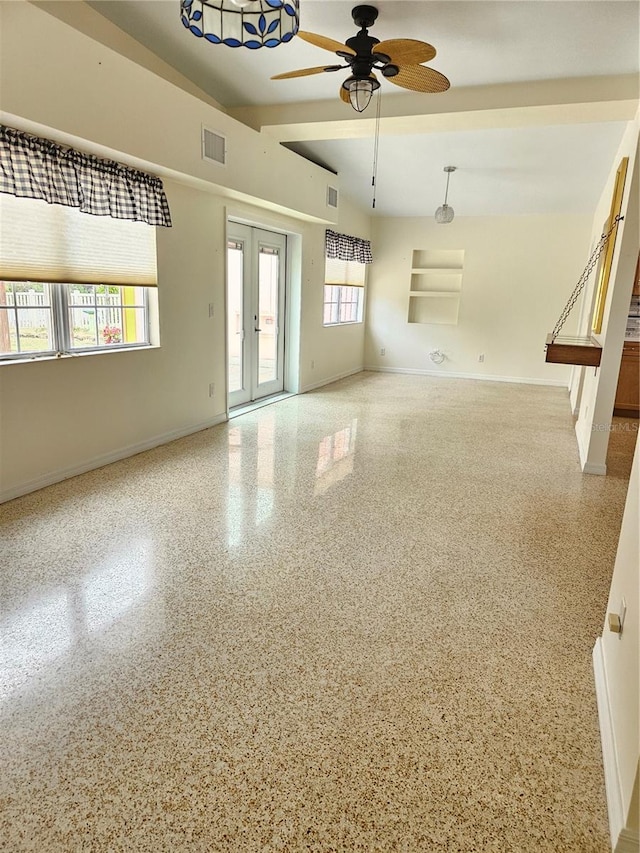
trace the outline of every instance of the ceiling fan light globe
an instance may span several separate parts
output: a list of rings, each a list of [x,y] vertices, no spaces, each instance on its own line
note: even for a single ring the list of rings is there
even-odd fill
[[[378,81],[370,77],[361,78],[353,77],[349,77],[342,86],[349,92],[349,97],[351,105],[356,112],[363,112],[369,104],[373,93],[380,85]]]
[[[437,224],[448,224],[452,222],[454,218],[454,211],[452,207],[447,204],[443,204],[436,210],[435,215],[435,220]]]
[[[232,3],[236,6],[241,9],[243,9],[250,5],[254,1],[252,0],[231,0]]]

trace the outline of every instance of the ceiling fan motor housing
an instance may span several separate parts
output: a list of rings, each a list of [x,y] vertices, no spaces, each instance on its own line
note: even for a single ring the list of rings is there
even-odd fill
[[[352,10],[352,17],[356,25],[362,28],[370,28],[378,17],[378,12],[377,8],[369,5],[357,5]]]
[[[367,77],[370,75],[375,63],[378,63],[377,67],[381,67],[391,60],[387,55],[380,53],[375,53],[375,46],[380,43],[380,39],[370,36],[364,29],[357,34],[346,41],[346,45],[354,51],[355,55],[347,55],[345,57],[351,66],[353,74],[357,77]]]

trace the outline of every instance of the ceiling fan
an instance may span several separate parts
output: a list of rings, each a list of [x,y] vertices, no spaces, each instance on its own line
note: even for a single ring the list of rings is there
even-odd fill
[[[446,91],[450,86],[449,80],[442,74],[421,64],[435,58],[436,49],[428,43],[412,39],[394,39],[381,42],[367,33],[378,16],[378,8],[368,5],[358,5],[353,8],[352,15],[354,22],[361,30],[343,44],[325,36],[309,32],[298,31],[297,36],[305,41],[335,53],[347,63],[343,65],[327,65],[293,71],[273,76],[274,80],[298,77],[350,68],[352,73],[340,86],[340,98],[346,103],[350,103],[356,111],[361,112],[368,106],[374,91],[380,87],[380,83],[373,72],[374,68],[381,71],[381,75],[400,87],[420,92],[432,93]]]

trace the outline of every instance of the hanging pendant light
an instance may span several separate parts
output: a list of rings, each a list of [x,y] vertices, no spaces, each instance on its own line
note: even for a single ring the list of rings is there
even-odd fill
[[[450,174],[456,170],[456,166],[446,166],[443,171],[447,173],[447,179],[445,197],[444,203],[435,211],[435,220],[437,224],[450,224],[454,218],[454,211],[452,207],[447,204],[449,184]]]
[[[369,104],[374,91],[380,88],[380,82],[373,77],[368,76],[363,78],[361,77],[351,76],[344,81],[343,87],[349,94],[349,100],[353,109],[359,112],[363,112]]]
[[[214,44],[224,44],[231,47],[243,46],[254,50],[263,47],[275,47],[282,43],[290,41],[299,30],[299,0],[181,0],[180,6],[182,24],[197,37],[202,38]]]

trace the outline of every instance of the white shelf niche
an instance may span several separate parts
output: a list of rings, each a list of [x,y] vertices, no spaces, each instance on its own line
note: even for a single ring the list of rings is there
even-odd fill
[[[412,252],[412,269],[417,270],[443,270],[462,271],[464,266],[464,250],[447,250],[417,249]]]
[[[464,250],[435,250],[417,249],[412,251],[412,262],[409,295],[408,323],[457,325],[464,263]]]
[[[459,293],[462,288],[462,271],[441,271],[425,270],[420,272],[412,271],[410,287],[411,292],[446,292]]]
[[[408,320],[409,324],[443,324],[454,325],[458,322],[459,298],[455,298],[455,294],[435,294],[428,294],[429,298],[424,298],[425,294],[410,296],[409,303]]]

